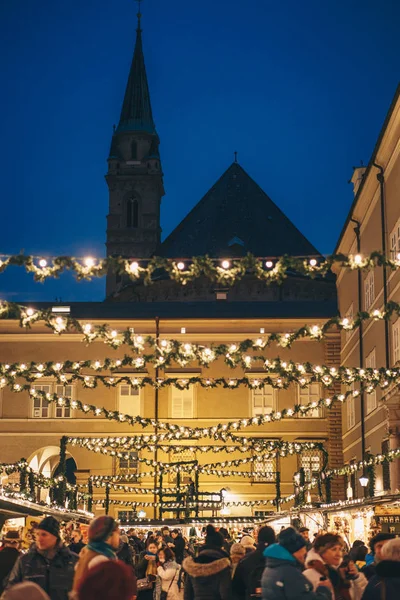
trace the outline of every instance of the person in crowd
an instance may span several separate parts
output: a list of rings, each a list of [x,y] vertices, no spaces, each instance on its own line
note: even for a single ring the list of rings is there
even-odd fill
[[[148,537],[146,550],[142,553],[141,557],[136,567],[136,573],[138,580],[138,600],[152,600],[153,598],[157,573],[157,553],[159,549],[156,539]]]
[[[230,550],[232,543],[229,533],[227,529],[223,527],[221,527],[220,529],[219,527],[219,532],[222,536],[224,541],[223,549],[229,554],[230,554]]]
[[[80,551],[85,547],[85,545],[82,540],[82,534],[80,530],[76,529],[72,531],[71,536],[71,540],[72,540],[68,547],[74,553],[79,555]]]
[[[239,543],[233,543],[230,548],[230,555],[232,566],[231,573],[233,578],[237,567],[240,561],[245,557],[246,553],[246,551],[243,545]]]
[[[138,535],[136,530],[134,529],[130,529],[127,534],[130,546],[133,548],[134,553],[137,557],[141,552],[145,550],[145,544],[142,540]]]
[[[223,549],[223,537],[212,525],[208,525],[206,529],[205,545],[200,550],[197,558],[187,557],[183,562],[183,568],[186,573],[184,592],[184,600],[231,600],[232,596],[231,563],[228,555]]]
[[[89,569],[99,562],[110,560],[117,560],[116,550],[118,549],[120,540],[119,525],[111,516],[102,515],[96,518],[90,523],[88,531],[88,544],[81,551],[79,557],[79,561],[76,567],[75,575],[73,583],[73,591],[76,592],[81,581],[86,575]]]
[[[355,563],[358,569],[360,570],[366,566],[366,556],[368,552],[368,548],[364,545],[361,545],[354,548],[353,552],[350,552],[349,554],[351,558]]]
[[[182,536],[181,532],[177,529],[172,530],[171,535],[173,542],[170,546],[174,553],[177,564],[182,564],[184,557],[185,545],[185,541]]]
[[[157,559],[158,565],[157,570],[157,574],[161,581],[161,586],[156,586],[156,592],[155,600],[159,600],[161,593],[156,593],[162,591],[166,595],[165,600],[180,600],[180,595],[178,585],[180,566],[175,560],[175,556],[171,548],[166,547],[158,551]]]
[[[269,526],[264,526],[259,529],[257,539],[258,543],[255,551],[248,554],[239,563],[236,568],[233,579],[233,596],[235,600],[251,600],[257,593],[260,594],[261,586],[261,580],[265,565],[265,558],[263,554],[266,548],[275,543],[276,539],[274,530]]]
[[[36,542],[27,553],[19,557],[12,570],[7,583],[6,589],[12,588],[15,584],[27,581],[33,581],[37,584],[47,593],[51,600],[67,600],[68,594],[72,588],[75,566],[79,557],[62,544],[60,537],[60,524],[54,517],[48,516],[40,522],[35,532]]]
[[[161,540],[163,544],[167,546],[171,544],[172,546],[173,544],[173,538],[171,537],[169,527],[166,526],[162,528],[161,532],[162,540]]]
[[[382,550],[385,544],[390,540],[396,538],[395,534],[389,533],[379,533],[370,539],[370,543],[371,553],[373,556],[373,562],[367,562],[366,566],[363,567],[361,571],[365,576],[369,580],[376,572],[376,567],[382,558]]]
[[[28,582],[28,581],[17,584],[5,592],[3,596],[2,595],[2,600],[49,600],[49,597],[46,593],[40,586],[33,582]]]
[[[280,531],[278,538],[278,543],[268,546],[263,553],[266,560],[266,566],[261,581],[262,593],[254,595],[265,600],[334,600],[332,583],[327,579],[320,581],[315,592],[307,578],[301,572],[307,552],[306,547],[306,541],[292,526]]]
[[[240,539],[240,544],[245,548],[246,554],[253,552],[256,548],[255,541],[253,537],[249,535],[245,535]]]
[[[21,553],[19,549],[21,540],[18,531],[9,530],[3,538],[3,546],[0,552],[0,595],[2,594],[9,575]]]
[[[118,548],[116,552],[118,560],[122,561],[134,570],[133,551],[129,543],[128,536],[125,534],[120,535],[120,540]]]
[[[355,562],[355,558],[357,554],[358,550],[359,547],[364,546],[365,546],[363,541],[361,540],[355,540],[353,543],[349,552],[349,555],[354,562]]]
[[[398,600],[400,597],[400,538],[396,538],[387,541],[383,546],[381,552],[381,558],[376,567],[376,574],[371,577],[362,597],[362,600]]]
[[[343,559],[344,548],[345,546],[342,538],[338,535],[330,533],[317,537],[313,547],[307,555],[305,563],[306,569],[303,574],[312,583],[314,590],[316,590],[322,578],[327,578],[332,584],[334,591],[334,597],[338,599],[349,600],[360,600],[367,583],[365,576],[359,572],[354,562],[347,557],[345,562]]]
[[[136,579],[132,570],[126,565],[120,561],[106,560],[95,565],[88,570],[80,581],[75,595],[74,600],[136,600],[137,594]]]
[[[308,552],[311,549],[312,545],[312,544],[309,537],[309,530],[307,527],[303,526],[304,527],[300,527],[299,532],[305,540],[306,542],[306,548]]]

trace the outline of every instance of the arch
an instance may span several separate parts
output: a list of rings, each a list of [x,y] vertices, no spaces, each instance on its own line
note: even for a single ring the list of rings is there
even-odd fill
[[[59,464],[59,458],[60,450],[59,446],[46,446],[35,451],[27,460],[29,466],[36,472],[44,475],[48,477],[52,477],[56,475]],[[77,465],[75,460],[67,450],[66,456],[67,470],[67,479],[69,483],[76,483],[75,473],[77,469]],[[40,493],[40,500],[45,502],[47,500],[48,490],[43,488]]]
[[[126,223],[128,228],[137,228],[139,223],[139,206],[138,199],[134,196],[128,199],[126,206]]]

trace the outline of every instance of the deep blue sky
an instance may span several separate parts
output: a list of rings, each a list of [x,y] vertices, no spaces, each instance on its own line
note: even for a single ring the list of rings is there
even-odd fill
[[[319,0],[252,0],[219,0],[212,2],[145,0],[142,6],[145,56],[155,119],[160,138],[166,193],[162,206],[162,232],[166,236],[232,162],[234,149],[239,151],[239,162],[322,253],[332,252],[352,200],[352,190],[348,183],[354,165],[369,158],[399,80],[398,24],[400,20],[400,3],[395,0],[336,0],[330,3]],[[70,0],[66,3],[52,0],[2,0],[0,7],[1,122],[0,151],[1,186],[0,253],[24,252],[39,254],[103,255],[108,197],[104,176],[113,123],[117,122],[133,50],[137,10],[133,0]],[[38,286],[17,269],[0,277],[0,297],[11,299],[102,299],[104,281],[77,286],[67,277]]]

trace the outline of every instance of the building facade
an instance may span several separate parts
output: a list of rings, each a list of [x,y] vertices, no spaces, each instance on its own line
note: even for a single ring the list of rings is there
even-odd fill
[[[336,252],[362,256],[378,250],[394,259],[399,256],[400,248],[400,100],[398,88],[368,166],[355,168],[352,178],[355,198],[337,245]],[[380,454],[399,447],[400,419],[400,397],[398,388],[392,386],[383,391],[378,388],[370,393],[363,393],[346,401],[343,407],[343,445],[345,462],[359,461],[365,453]],[[400,364],[400,320],[395,314],[391,320],[371,319],[363,323],[360,328],[342,332],[341,365],[361,366],[366,368],[393,367]],[[387,302],[400,302],[400,272],[382,268],[376,268],[370,271],[360,272],[341,269],[336,270],[339,306],[341,315],[351,321],[360,310],[371,313],[382,310]],[[394,492],[400,488],[398,460],[377,469],[377,493]],[[356,497],[362,493],[357,478],[353,477],[350,484]]]

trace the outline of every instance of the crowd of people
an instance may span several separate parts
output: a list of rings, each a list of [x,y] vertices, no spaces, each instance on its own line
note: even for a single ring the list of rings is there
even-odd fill
[[[252,600],[258,598],[262,600],[398,600],[400,596],[400,539],[389,533],[379,533],[369,541],[370,553],[363,541],[357,540],[350,549],[339,534],[326,532],[317,535],[311,544],[307,528],[284,527],[276,537],[274,529],[266,525],[235,540],[224,527],[217,530],[210,524],[204,529],[201,543],[191,544],[178,529],[170,530],[166,527],[159,531],[140,532],[133,529],[124,532],[111,516],[99,516],[91,522],[85,540],[79,528],[69,529],[67,540],[61,533],[59,521],[49,515],[39,523],[35,531],[35,541],[26,552],[21,552],[18,531],[9,531],[5,534],[0,551],[0,600]]]

